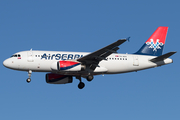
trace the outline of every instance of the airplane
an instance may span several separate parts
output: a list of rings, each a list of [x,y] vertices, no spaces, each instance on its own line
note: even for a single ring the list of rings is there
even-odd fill
[[[91,53],[85,52],[76,52],[54,51],[39,51],[35,50],[25,51],[19,52],[14,54],[3,62],[3,65],[8,68],[15,70],[23,71],[27,71],[29,76],[26,81],[31,83],[31,76],[32,72],[47,72],[46,77],[46,82],[52,84],[64,84],[73,82],[73,77],[79,80],[78,88],[80,89],[84,88],[85,84],[83,83],[81,78],[85,78],[89,81],[92,81],[95,75],[113,74],[117,74],[130,72],[137,71],[169,64],[173,62],[169,57],[177,52],[170,52],[162,55],[163,50],[165,43],[168,27],[160,26],[156,30],[138,51],[132,54],[120,54],[116,52],[119,48],[118,46],[125,42],[129,40],[129,38],[124,39],[120,39],[117,41],[107,46],[96,51]]]

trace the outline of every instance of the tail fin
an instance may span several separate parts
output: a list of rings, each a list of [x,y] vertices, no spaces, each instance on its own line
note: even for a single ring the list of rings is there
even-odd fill
[[[168,27],[158,27],[156,30],[151,36],[145,43],[135,54],[147,55],[158,56],[162,55],[163,50],[165,42],[168,29]]]

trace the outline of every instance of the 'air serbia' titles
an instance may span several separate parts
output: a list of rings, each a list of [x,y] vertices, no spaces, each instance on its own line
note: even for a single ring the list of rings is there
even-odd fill
[[[83,57],[83,55],[75,54],[51,54],[53,55],[44,53],[41,57],[41,59],[50,60],[63,60],[76,59]]]

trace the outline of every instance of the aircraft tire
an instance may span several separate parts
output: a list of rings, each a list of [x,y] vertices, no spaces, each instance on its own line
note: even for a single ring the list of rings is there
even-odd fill
[[[29,77],[26,81],[28,82],[26,83],[30,83],[31,81],[31,79]]]
[[[85,85],[83,82],[80,82],[78,85],[79,90],[80,89],[83,89]]]
[[[88,75],[86,79],[88,80],[86,81],[90,81],[89,82],[93,80],[94,76],[93,78],[93,75]]]

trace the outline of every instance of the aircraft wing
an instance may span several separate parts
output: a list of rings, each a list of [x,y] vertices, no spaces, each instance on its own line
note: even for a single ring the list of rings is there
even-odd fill
[[[89,54],[81,58],[80,58],[76,60],[80,62],[84,65],[87,65],[85,66],[90,68],[90,70],[95,70],[95,69],[98,65],[101,60],[106,60],[106,57],[113,53],[116,53],[119,48],[118,46],[125,42],[127,39],[121,39],[103,48]]]

